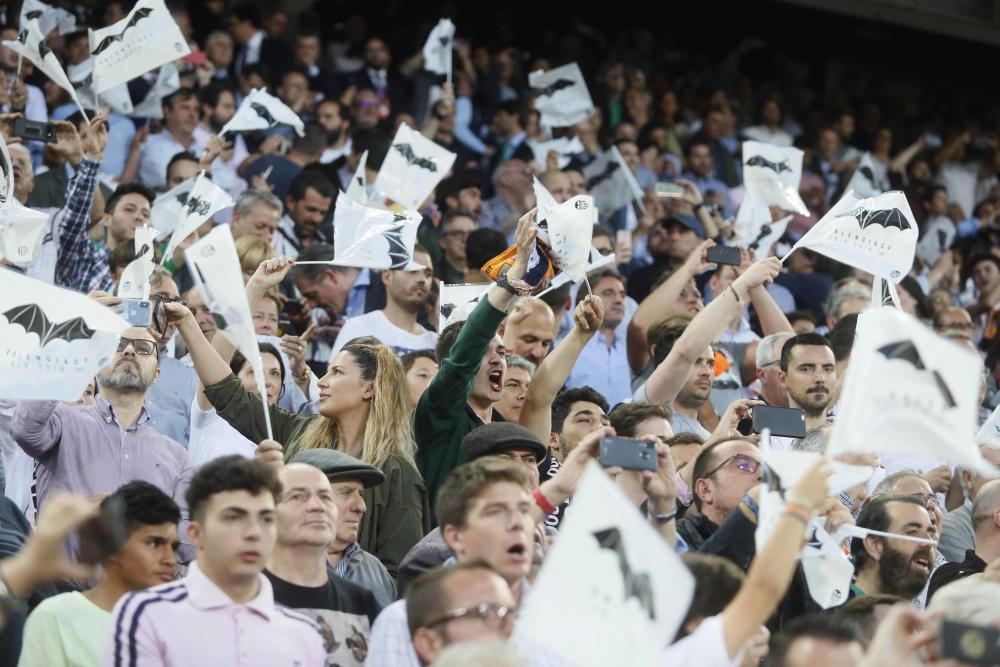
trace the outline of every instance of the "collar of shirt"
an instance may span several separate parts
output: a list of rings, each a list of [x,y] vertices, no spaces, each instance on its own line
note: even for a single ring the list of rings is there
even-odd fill
[[[340,561],[334,568],[334,573],[341,578],[346,577],[352,560],[361,552],[361,546],[357,543],[353,543],[344,550]]]
[[[118,420],[113,407],[102,395],[98,394],[95,398],[94,407],[99,413],[106,423],[113,423],[123,429]],[[125,430],[134,430],[148,421],[149,421],[149,414],[144,405],[134,426],[125,428]]]
[[[269,581],[263,574],[258,574],[259,590],[257,596],[245,604],[235,602],[210,579],[202,572],[196,561],[191,563],[185,580],[190,602],[196,608],[202,610],[222,609],[229,607],[245,607],[254,611],[270,621],[275,613],[275,607],[273,597],[273,590]]]
[[[259,54],[265,34],[263,31],[257,31],[248,41],[246,45],[246,49],[248,53],[256,53],[259,58]]]

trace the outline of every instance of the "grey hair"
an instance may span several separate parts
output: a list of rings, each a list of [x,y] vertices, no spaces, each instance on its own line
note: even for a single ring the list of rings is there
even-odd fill
[[[533,377],[537,369],[536,365],[523,357],[515,354],[508,354],[506,357],[507,368],[519,368],[527,371],[529,375]]]
[[[983,580],[981,575],[974,575],[948,584],[937,591],[928,606],[928,611],[944,610],[946,620],[976,625],[987,626],[1000,622],[1000,605],[996,604],[1000,596],[1000,584]]]
[[[859,299],[868,300],[871,298],[871,294],[859,289],[852,287],[846,287],[831,293],[826,305],[825,311],[827,315],[839,318],[839,312],[844,303],[850,299]]]
[[[159,287],[162,283],[164,279],[168,279],[173,280],[173,275],[166,269],[159,265],[155,265],[149,277],[149,284],[154,287]]]
[[[262,203],[280,213],[283,212],[283,206],[279,198],[271,193],[254,189],[247,189],[238,198],[234,207],[234,212],[242,217],[250,214],[257,203]]]
[[[444,649],[436,660],[432,663],[431,667],[465,667],[469,665],[487,665],[491,667],[521,667],[526,664],[524,656],[513,643],[495,641],[467,641],[453,644]]]
[[[892,491],[896,484],[904,479],[915,478],[926,479],[921,473],[911,469],[904,469],[891,474],[880,481],[873,491],[870,497],[896,495]]]
[[[793,332],[781,332],[769,335],[760,340],[756,352],[755,363],[757,368],[759,369],[770,363],[780,362],[781,348],[786,341],[795,335]]]
[[[831,427],[828,423],[808,430],[805,436],[793,444],[793,449],[799,451],[812,452],[821,454],[825,454],[828,445]]]

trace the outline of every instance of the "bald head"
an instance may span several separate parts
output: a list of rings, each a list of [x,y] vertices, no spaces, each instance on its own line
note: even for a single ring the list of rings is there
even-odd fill
[[[547,171],[540,176],[540,180],[556,201],[561,204],[571,198],[572,194],[572,184],[569,175],[560,171]]]
[[[977,544],[993,536],[1000,536],[1000,480],[992,480],[981,487],[974,501],[972,511],[972,521],[977,537]]]
[[[536,297],[526,297],[518,301],[502,325],[502,343],[506,349],[526,359],[537,366],[549,352],[556,332],[555,318],[549,306]]]

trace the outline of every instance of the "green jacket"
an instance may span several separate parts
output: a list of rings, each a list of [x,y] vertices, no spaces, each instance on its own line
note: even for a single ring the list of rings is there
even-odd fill
[[[432,511],[436,506],[437,492],[449,472],[463,462],[460,444],[465,435],[484,423],[466,404],[483,357],[506,314],[490,304],[487,298],[482,298],[469,316],[447,358],[440,362],[440,370],[420,399],[414,417],[414,428],[417,445],[416,461],[426,483]],[[498,413],[494,413],[496,420],[501,421]],[[435,514],[431,519],[437,523]]]
[[[364,490],[364,499],[367,509],[361,522],[358,541],[362,548],[379,558],[394,578],[404,555],[431,529],[426,487],[416,468],[400,456],[391,456],[381,468],[387,479],[382,484]],[[221,417],[252,442],[259,442],[267,437],[265,424],[259,397],[246,391],[236,376],[231,375],[225,379],[205,388],[206,395]],[[285,446],[286,456],[298,449],[299,439],[310,422],[317,417],[292,414],[274,406],[269,406],[274,439]]]

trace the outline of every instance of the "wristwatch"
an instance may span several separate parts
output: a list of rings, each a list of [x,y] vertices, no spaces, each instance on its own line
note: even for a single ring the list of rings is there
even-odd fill
[[[649,518],[657,525],[662,525],[671,521],[675,519],[677,514],[676,508],[675,510],[667,514],[659,515],[661,514],[650,513]]]

